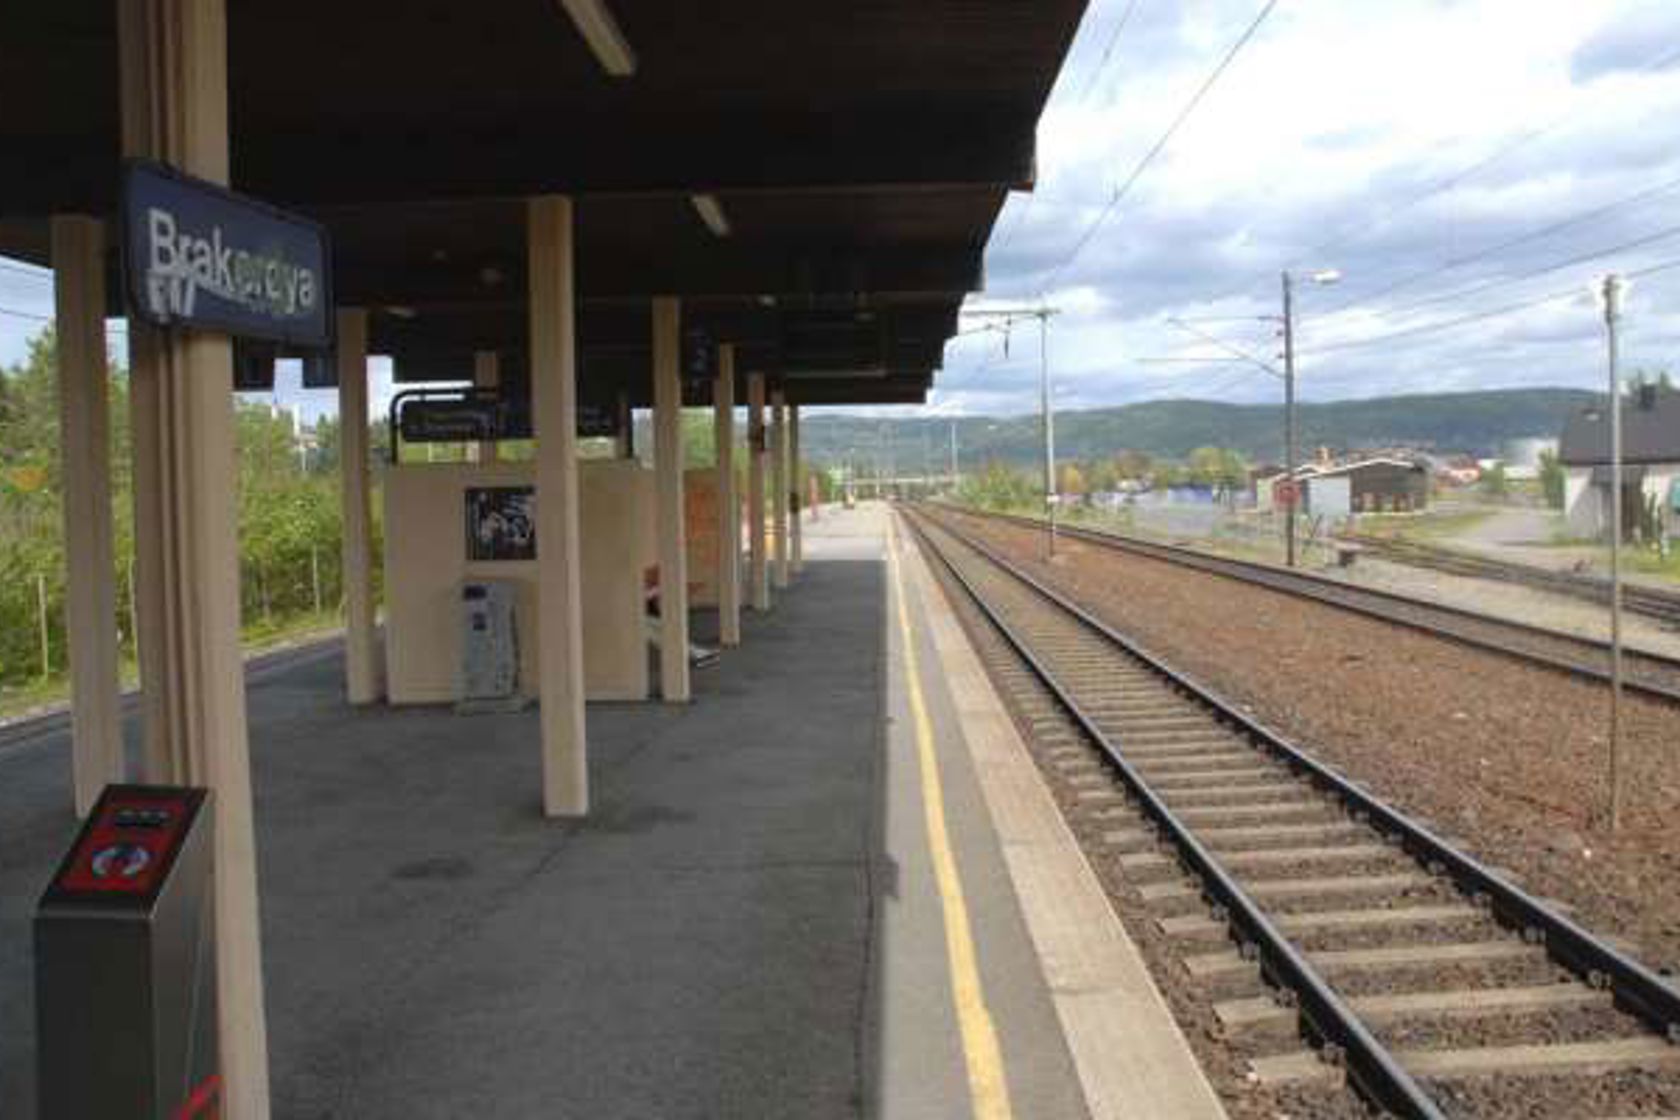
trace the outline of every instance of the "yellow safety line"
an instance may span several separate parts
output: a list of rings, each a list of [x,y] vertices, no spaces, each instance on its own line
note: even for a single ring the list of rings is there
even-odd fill
[[[897,605],[897,614],[905,661],[908,697],[913,717],[930,854],[942,908],[954,1005],[960,1029],[974,1115],[979,1120],[1011,1120],[1012,1113],[1006,1075],[993,1021],[985,1001],[962,883],[950,841],[932,725],[920,683],[919,665],[897,553],[898,544],[893,518],[888,521],[888,557]]]

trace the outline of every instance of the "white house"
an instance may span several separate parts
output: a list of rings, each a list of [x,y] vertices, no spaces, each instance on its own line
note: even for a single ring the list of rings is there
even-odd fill
[[[1647,497],[1657,498],[1666,533],[1674,533],[1680,526],[1680,433],[1680,391],[1657,385],[1644,385],[1623,401],[1623,516],[1627,534],[1631,536]],[[1606,405],[1594,405],[1578,411],[1567,418],[1559,444],[1559,461],[1566,468],[1565,511],[1570,532],[1580,536],[1604,536],[1608,531],[1610,516],[1609,498],[1611,485],[1609,413]]]

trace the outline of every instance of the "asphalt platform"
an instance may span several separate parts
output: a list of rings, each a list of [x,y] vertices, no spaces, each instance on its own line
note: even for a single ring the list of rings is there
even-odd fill
[[[806,524],[806,569],[767,615],[745,613],[745,643],[696,675],[692,704],[597,704],[587,710],[594,809],[586,821],[553,823],[540,817],[536,714],[459,717],[442,708],[351,708],[342,701],[342,658],[332,644],[281,659],[251,674],[250,698],[274,1116],[302,1120],[491,1117],[963,1117],[976,1115],[953,999],[945,918],[931,866],[925,807],[905,705],[880,509],[858,509]],[[967,752],[943,733],[938,752],[951,847],[962,875],[979,966],[1018,1118],[1083,1117],[1086,1107]],[[0,1118],[35,1115],[30,916],[39,892],[71,834],[67,730],[53,721],[0,738]],[[927,708],[936,729],[954,718],[931,644],[921,654]],[[714,621],[695,616],[702,640]]]

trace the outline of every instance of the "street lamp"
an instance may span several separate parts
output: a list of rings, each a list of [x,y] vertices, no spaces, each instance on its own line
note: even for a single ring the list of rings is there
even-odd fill
[[[1295,477],[1298,457],[1295,395],[1293,290],[1298,278],[1286,268],[1282,274],[1286,449],[1285,477],[1290,487],[1290,497],[1286,514],[1286,564],[1293,568],[1296,564],[1296,511],[1298,499],[1298,483]],[[1342,273],[1334,269],[1319,269],[1305,274],[1300,278],[1313,285],[1328,286],[1339,282]]]

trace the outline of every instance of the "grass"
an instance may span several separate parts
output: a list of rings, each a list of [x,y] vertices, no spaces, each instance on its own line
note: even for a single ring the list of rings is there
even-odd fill
[[[324,611],[318,614],[313,612],[281,619],[255,619],[243,626],[242,649],[248,657],[285,644],[336,630],[342,626],[342,620],[336,611]],[[69,678],[61,672],[47,678],[36,677],[25,682],[0,685],[0,721],[59,707],[69,701]],[[126,689],[138,685],[138,670],[134,659],[125,654],[119,667],[120,684]]]
[[[1487,520],[1495,511],[1484,509],[1465,510],[1433,508],[1425,512],[1410,514],[1360,514],[1355,522],[1360,531],[1371,535],[1425,541],[1438,541],[1458,537]]]

